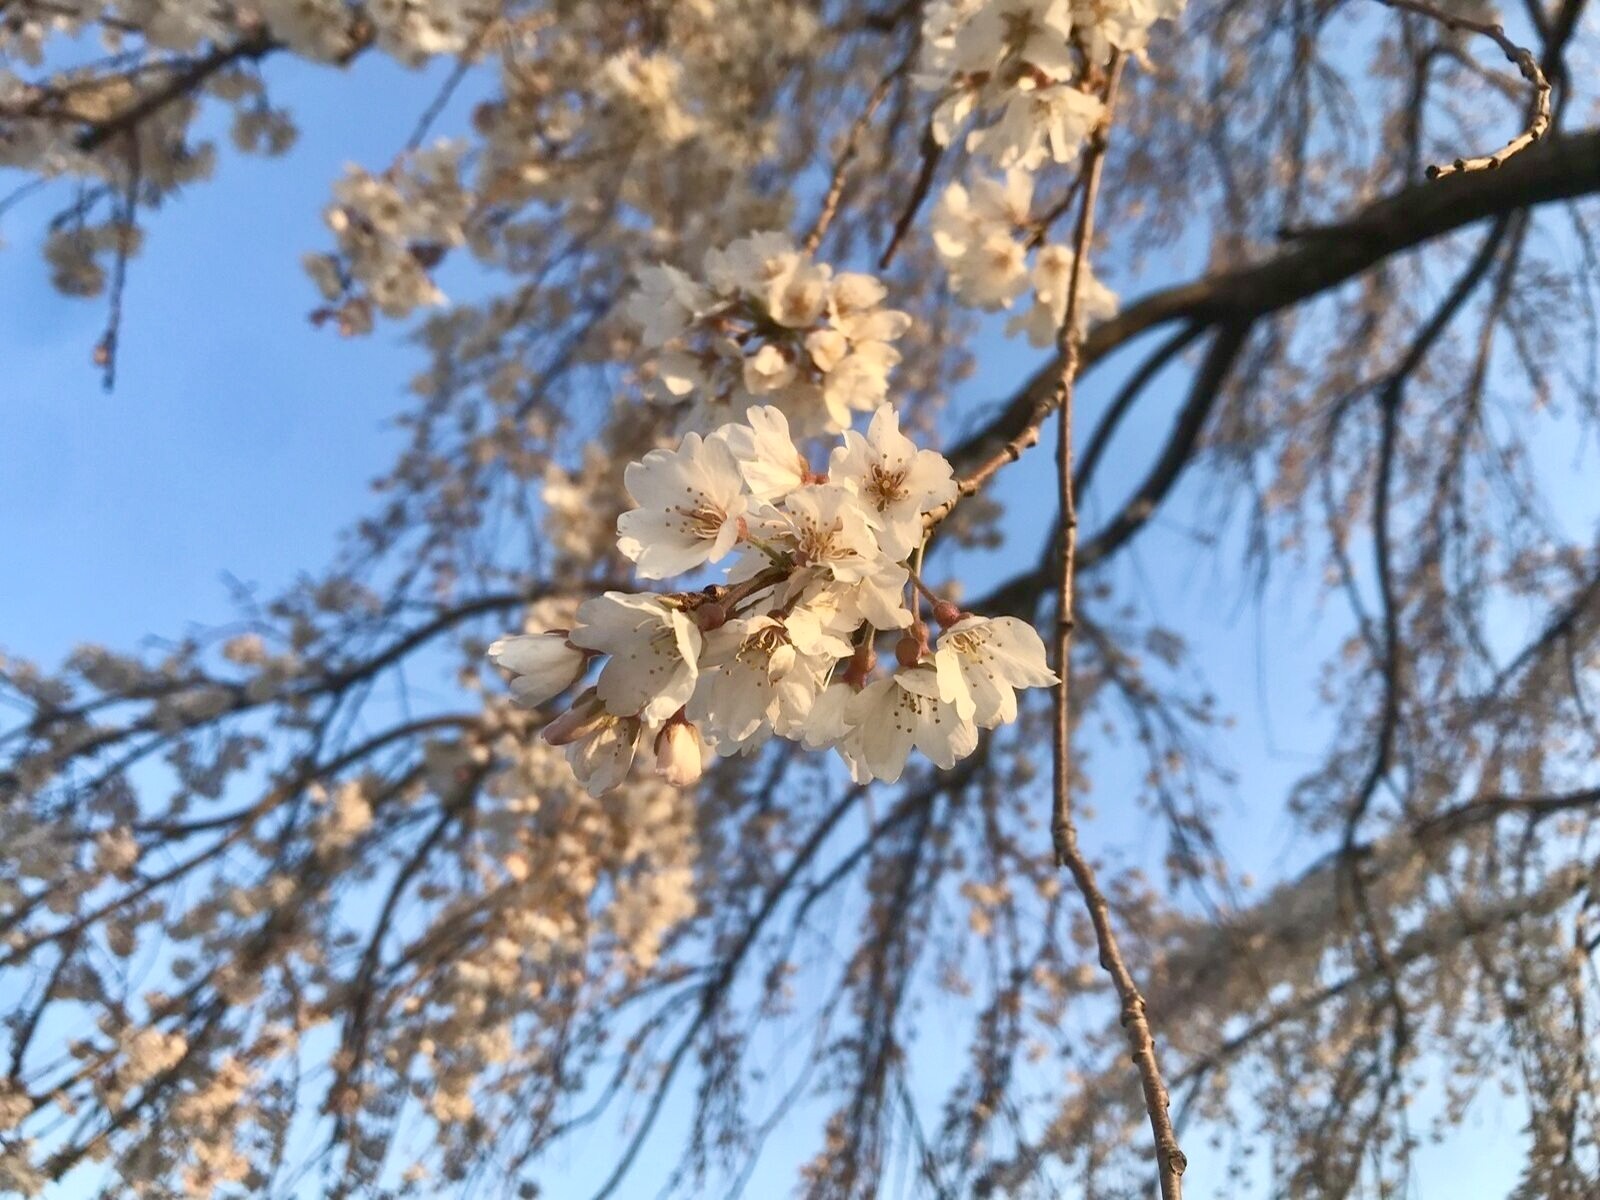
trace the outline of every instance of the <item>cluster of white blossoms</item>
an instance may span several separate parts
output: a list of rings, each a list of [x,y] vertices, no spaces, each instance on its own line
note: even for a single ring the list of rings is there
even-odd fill
[[[338,254],[307,254],[304,265],[330,307],[319,311],[318,319],[337,318],[341,331],[349,334],[370,332],[374,305],[389,317],[404,317],[417,308],[441,304],[445,298],[433,281],[431,271],[450,248],[464,244],[472,200],[459,175],[461,146],[443,140],[428,148],[414,152],[380,176],[352,166],[334,188],[334,203],[327,209],[324,219],[338,241]]]
[[[639,289],[626,306],[646,348],[662,351],[652,363],[656,395],[691,403],[686,427],[704,431],[744,412],[752,404],[781,408],[799,436],[845,431],[856,413],[874,411],[886,398],[889,374],[901,357],[892,345],[911,324],[906,313],[880,307],[887,291],[874,276],[831,270],[779,233],[758,233],[706,252],[701,280],[667,264],[639,271]]]
[[[934,137],[946,146],[974,116],[978,126],[967,137],[967,148],[1004,168],[1019,166],[1032,171],[1048,159],[1062,164],[1073,160],[1104,111],[1100,99],[1075,85],[1081,70],[1072,46],[1074,15],[1072,0],[934,0],[925,13],[922,67],[924,84],[944,94],[933,118]]]
[[[1060,244],[1041,245],[1029,266],[1032,175],[1013,169],[1002,179],[977,179],[970,188],[956,182],[948,186],[933,213],[932,231],[935,248],[948,272],[952,289],[963,303],[989,311],[1010,307],[1031,285],[1034,301],[1028,311],[1013,316],[1006,327],[1009,333],[1024,331],[1034,346],[1052,345],[1065,321],[1075,256],[1071,248]],[[1081,337],[1090,321],[1110,317],[1117,309],[1117,296],[1094,276],[1086,262],[1080,277],[1075,332]]]
[[[822,474],[814,471],[794,442],[782,410],[763,405],[707,436],[686,434],[677,449],[655,449],[627,468],[625,482],[634,507],[618,519],[618,547],[647,579],[662,579],[731,558],[726,583],[685,592],[607,592],[580,605],[573,629],[503,638],[489,656],[512,675],[511,689],[524,704],[539,705],[576,686],[599,658],[599,675],[543,731],[547,741],[563,747],[578,778],[597,795],[625,780],[642,745],[653,748],[657,773],[681,787],[701,776],[708,752],[748,755],[777,737],[839,752],[858,782],[899,779],[913,747],[944,769],[973,751],[978,733],[1016,718],[1016,689],[1054,683],[1038,633],[1017,618],[983,618],[933,597],[907,563],[923,543],[925,517],[958,494],[949,461],[902,435],[894,409],[879,407],[865,435],[846,430]],[[881,632],[897,634],[893,670],[877,676],[874,643]],[[943,632],[934,644],[921,614],[925,595]]]
[[[1183,0],[932,0],[924,15],[922,83],[943,94],[932,124],[936,139],[947,146],[970,120],[977,126],[968,134],[967,148],[1005,168],[1017,166],[1034,171],[1046,161],[1071,163],[1103,114],[1102,100],[1079,87],[1085,61],[1103,65],[1114,49],[1137,52],[1144,46],[1151,24],[1180,12]]]
[[[1091,67],[1105,64],[1114,50],[1139,54],[1155,21],[1176,16],[1184,0],[933,0],[925,11],[921,82],[942,95],[932,121],[936,141],[947,146],[970,124],[965,147],[1005,170],[1004,178],[949,184],[934,213],[933,238],[958,300],[988,311],[1009,308],[1031,285],[1033,307],[1009,321],[1008,332],[1025,331],[1032,345],[1051,345],[1064,323],[1075,258],[1069,246],[1040,244],[1031,267],[1028,260],[1041,232],[1030,216],[1034,172],[1048,163],[1072,163],[1105,114],[1103,100],[1086,89]],[[1079,288],[1077,333],[1115,311],[1117,297],[1096,280],[1085,264]]]

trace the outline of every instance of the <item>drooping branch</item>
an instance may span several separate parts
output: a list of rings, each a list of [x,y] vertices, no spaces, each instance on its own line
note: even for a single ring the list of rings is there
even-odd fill
[[[1168,1093],[1158,1063],[1145,1001],[1124,957],[1096,871],[1079,844],[1072,803],[1071,692],[1071,652],[1074,623],[1077,524],[1073,464],[1073,399],[1080,358],[1078,315],[1082,285],[1093,240],[1096,204],[1105,157],[1107,133],[1124,59],[1119,54],[1113,58],[1106,90],[1106,117],[1087,152],[1064,317],[1057,339],[1060,373],[1051,403],[1039,411],[1040,420],[1050,409],[1058,412],[1057,468],[1061,531],[1057,594],[1056,651],[1057,684],[1054,695],[1052,841],[1058,866],[1067,868],[1075,882],[1093,926],[1101,964],[1114,983],[1121,1009],[1121,1021],[1139,1078],[1156,1149],[1157,1172],[1163,1200],[1181,1200],[1183,1174],[1187,1165],[1170,1118]]]

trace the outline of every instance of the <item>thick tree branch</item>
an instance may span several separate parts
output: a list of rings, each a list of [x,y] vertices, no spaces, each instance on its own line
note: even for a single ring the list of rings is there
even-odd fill
[[[1553,136],[1492,172],[1466,174],[1448,184],[1419,183],[1369,205],[1323,233],[1252,266],[1214,274],[1150,294],[1094,328],[1083,343],[1080,370],[1084,372],[1144,332],[1177,320],[1218,327],[1262,318],[1311,299],[1404,252],[1486,218],[1532,206],[1600,193],[1600,128],[1574,134]],[[1060,374],[1060,361],[1053,360],[1039,369],[988,425],[950,450],[949,457],[963,476],[1026,429],[1040,397],[1050,395]]]

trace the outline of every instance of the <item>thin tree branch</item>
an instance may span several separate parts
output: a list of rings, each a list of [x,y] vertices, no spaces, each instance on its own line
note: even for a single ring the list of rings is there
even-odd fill
[[[1071,686],[1070,653],[1072,640],[1077,527],[1073,481],[1072,434],[1073,391],[1081,355],[1077,320],[1082,280],[1093,239],[1095,206],[1106,147],[1106,136],[1123,62],[1119,54],[1113,61],[1107,86],[1105,122],[1087,149],[1082,200],[1075,237],[1075,256],[1068,287],[1065,315],[1058,337],[1060,373],[1052,408],[1059,408],[1057,459],[1062,536],[1057,603],[1057,682],[1053,743],[1054,799],[1051,827],[1057,865],[1068,868],[1084,901],[1096,934],[1101,964],[1112,980],[1121,1003],[1121,1020],[1139,1076],[1156,1149],[1162,1200],[1182,1200],[1182,1176],[1187,1164],[1171,1122],[1168,1093],[1159,1069],[1145,1002],[1127,966],[1110,919],[1109,907],[1092,867],[1080,848],[1071,805]]]
[[[1450,30],[1466,29],[1492,39],[1534,89],[1530,118],[1526,128],[1504,146],[1490,154],[1456,159],[1451,163],[1429,166],[1427,172],[1428,179],[1441,179],[1451,175],[1498,169],[1512,156],[1536,143],[1549,131],[1551,124],[1551,86],[1531,50],[1519,46],[1508,37],[1500,23],[1478,21],[1443,11],[1424,0],[1377,0],[1382,4],[1393,9],[1415,13],[1442,24]]]

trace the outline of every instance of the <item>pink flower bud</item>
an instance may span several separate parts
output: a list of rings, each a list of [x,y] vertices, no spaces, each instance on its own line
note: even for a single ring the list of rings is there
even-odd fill
[[[917,620],[896,644],[896,658],[902,667],[911,668],[919,664],[928,651],[928,628],[923,622]]]
[[[687,721],[674,719],[663,727],[656,738],[656,773],[673,786],[682,788],[691,785],[701,777],[704,769],[704,747],[696,727]]]
[[[948,628],[959,622],[963,617],[963,613],[959,606],[948,600],[941,600],[934,607],[933,612],[934,618],[941,628]]]
[[[870,640],[857,647],[841,680],[855,690],[860,691],[865,687],[867,680],[876,664],[876,655]]]
[[[704,632],[710,632],[720,628],[726,623],[728,616],[726,606],[712,600],[701,604],[694,609],[693,616],[699,629]]]

